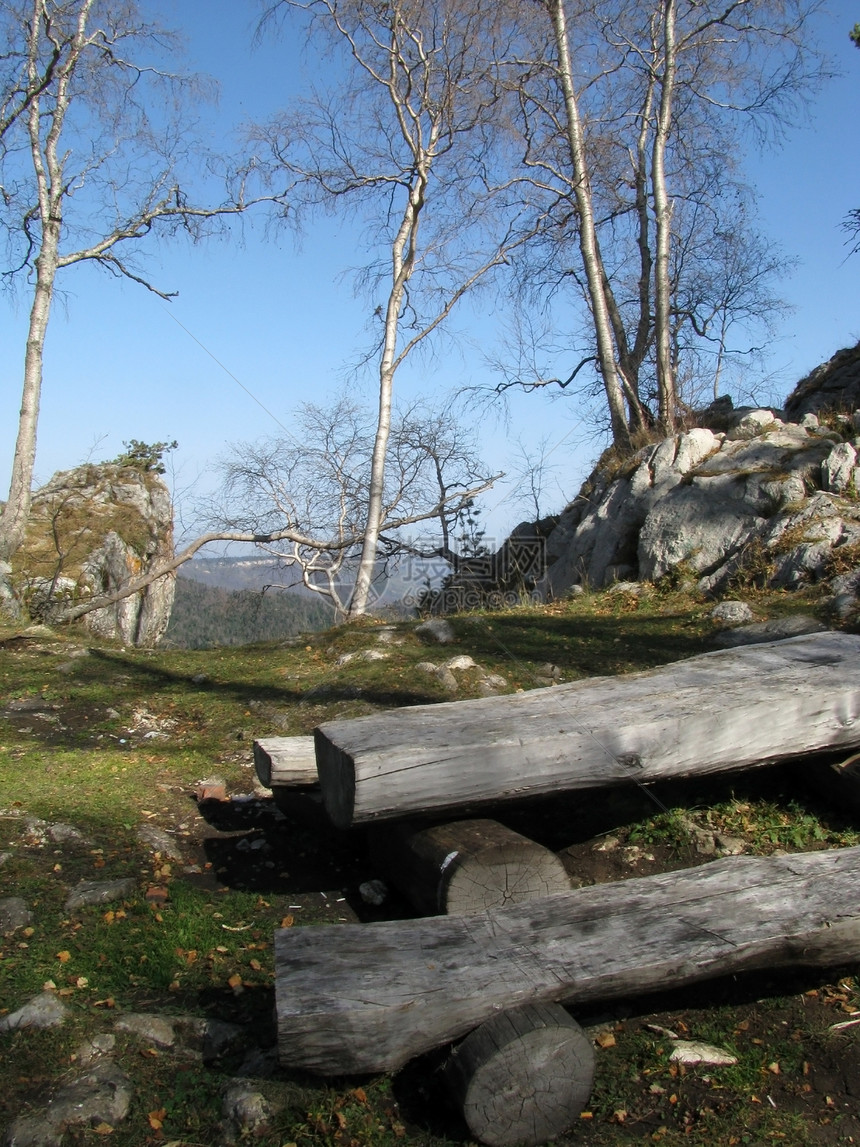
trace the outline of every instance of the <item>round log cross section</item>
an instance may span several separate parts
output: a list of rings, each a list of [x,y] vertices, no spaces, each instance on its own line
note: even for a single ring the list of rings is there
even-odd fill
[[[557,1003],[521,1006],[496,1015],[472,1032],[454,1052],[448,1066],[449,1079],[471,1133],[489,1147],[509,1147],[514,1144],[541,1145],[563,1133],[577,1120],[591,1094],[595,1065],[592,1045],[577,1023]]]
[[[473,819],[426,827],[417,827],[407,824],[379,826],[371,840],[372,853],[388,879],[405,893],[420,911],[430,914],[464,915],[570,890],[570,879],[560,859],[548,849],[493,820]]]

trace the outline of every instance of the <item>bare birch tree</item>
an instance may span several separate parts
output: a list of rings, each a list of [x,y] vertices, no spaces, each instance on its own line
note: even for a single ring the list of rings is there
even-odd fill
[[[158,579],[171,575],[205,546],[218,542],[252,544],[273,557],[283,567],[290,586],[300,584],[331,601],[341,617],[347,614],[362,547],[375,428],[372,413],[344,396],[328,408],[308,403],[295,414],[296,434],[259,442],[236,444],[222,463],[223,485],[205,510],[212,526],[170,559],[108,592],[91,594],[76,600],[51,600],[50,591],[40,596],[41,617],[55,624],[72,622],[142,591]],[[452,419],[450,409],[435,410],[422,403],[393,416],[375,573],[384,576],[386,563],[403,556],[438,557],[454,569],[459,558],[453,525],[501,475],[489,475],[478,457],[475,433]]]
[[[329,408],[307,403],[296,413],[294,435],[235,445],[221,467],[225,481],[211,516],[217,528],[245,529],[283,568],[291,586],[299,584],[331,601],[340,617],[348,614],[363,545],[376,426],[371,412],[344,395]],[[405,555],[440,556],[453,567],[459,557],[451,538],[454,523],[465,508],[489,488],[500,475],[489,475],[478,458],[475,435],[458,424],[447,411],[434,411],[422,404],[392,415],[373,576],[385,578],[386,564]]]
[[[704,258],[709,265],[726,246],[716,237],[746,227],[745,241],[761,250],[749,207],[751,196],[735,175],[747,131],[773,135],[801,108],[803,96],[824,73],[806,31],[817,0],[731,0],[727,3],[644,0],[631,4],[613,0],[538,0],[528,8],[532,56],[520,82],[520,128],[530,180],[553,207],[528,271],[535,290],[554,290],[573,282],[586,302],[590,344],[566,379],[534,378],[525,385],[570,385],[589,361],[597,361],[614,441],[623,447],[634,430],[652,420],[669,430],[685,406],[676,381],[690,372],[677,355],[714,332],[702,333],[678,298],[691,295],[701,268],[691,254],[704,252],[704,242],[689,243],[691,224],[715,239]],[[762,292],[759,275],[744,294],[745,306],[756,296],[764,320],[773,292]],[[738,294],[736,289],[722,297],[727,320]],[[767,263],[772,270],[785,266],[770,251]],[[544,33],[534,13],[543,9]],[[569,258],[572,244],[578,248],[578,261]],[[542,45],[542,34],[551,42],[551,54]]]
[[[365,271],[377,324],[374,352],[378,389],[378,407],[362,551],[349,608],[351,617],[365,612],[382,529],[385,476],[395,376],[408,357],[442,325],[465,294],[504,262],[523,238],[516,221],[522,210],[501,170],[497,118],[503,113],[498,78],[507,53],[505,23],[498,9],[461,0],[316,0],[285,0],[276,7],[309,15],[312,43],[333,45],[346,67],[337,70],[340,91],[324,93],[261,133],[271,147],[275,162],[297,180],[309,204],[354,212],[368,226],[368,236],[379,260]]]
[[[181,115],[185,96],[192,93],[194,82],[168,70],[164,61],[169,38],[161,28],[145,20],[133,0],[24,0],[0,4],[4,106],[0,121],[4,147],[5,218],[16,260],[8,273],[29,271],[32,296],[25,354],[22,399],[9,493],[0,518],[0,561],[7,563],[22,544],[28,519],[43,375],[44,347],[58,275],[67,268],[87,262],[137,282],[166,298],[135,266],[130,250],[151,234],[182,229],[197,235],[204,221],[239,213],[246,207],[242,186],[220,205],[198,208],[189,202],[179,180],[179,168],[188,157],[189,143]]]

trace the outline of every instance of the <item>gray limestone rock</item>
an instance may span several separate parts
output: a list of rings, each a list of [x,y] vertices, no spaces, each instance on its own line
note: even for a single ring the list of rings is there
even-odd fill
[[[278,1073],[280,1069],[280,1062],[277,1047],[263,1049],[258,1047],[252,1049],[244,1058],[237,1071],[237,1076],[245,1079],[256,1078],[267,1079]]]
[[[187,1016],[178,1016],[173,1018],[174,1028],[181,1046],[185,1049],[201,1053],[204,1063],[210,1063],[229,1053],[233,1053],[247,1041],[249,1032],[242,1026],[218,1019]]]
[[[48,1106],[47,1116],[51,1122],[68,1127],[88,1127],[104,1124],[113,1127],[127,1117],[133,1095],[132,1085],[128,1077],[111,1058],[99,1062],[55,1093]]]
[[[48,836],[53,842],[61,844],[75,844],[84,847],[89,847],[93,845],[93,841],[73,825],[62,823],[49,824],[47,831]]]
[[[715,637],[715,643],[722,648],[732,648],[746,645],[786,639],[812,633],[825,631],[826,627],[812,617],[800,614],[765,622],[757,623],[723,631]]]
[[[842,409],[855,409],[860,399],[860,342],[855,346],[838,351],[831,359],[817,367],[807,376],[799,382],[792,393],[786,400],[785,406],[787,415],[792,418],[802,418],[805,414]]]
[[[416,627],[415,634],[420,638],[443,644],[452,643],[456,637],[455,631],[449,622],[442,618],[431,618]]]
[[[33,917],[24,900],[18,897],[0,898],[0,934],[8,934],[29,926],[32,922]]]
[[[176,1042],[176,1036],[173,1020],[165,1016],[143,1013],[128,1013],[119,1017],[114,1024],[115,1030],[130,1033],[145,1042],[157,1045],[162,1048],[173,1048]]]
[[[841,442],[832,449],[822,464],[822,486],[824,490],[836,493],[843,493],[853,481],[854,471],[857,460],[857,453],[854,447],[848,442]]]
[[[711,612],[711,619],[727,626],[747,623],[752,621],[754,615],[749,605],[742,601],[726,600],[718,604]]]
[[[242,1138],[258,1135],[262,1132],[272,1115],[272,1108],[261,1092],[255,1089],[250,1081],[236,1079],[228,1085],[224,1096],[222,1112],[225,1118]]]
[[[174,837],[169,833],[153,824],[143,824],[137,828],[137,837],[139,841],[164,857],[176,861],[180,861],[184,859],[182,851]]]
[[[64,1136],[64,1129],[58,1126],[43,1113],[19,1116],[6,1129],[2,1142],[5,1147],[61,1147]]]
[[[373,879],[362,883],[359,887],[359,892],[362,899],[365,903],[375,906],[380,906],[388,899],[389,893],[387,885],[381,880],[377,879]]]
[[[715,837],[715,842],[717,847],[721,854],[729,856],[740,855],[745,851],[746,844],[742,838],[733,837],[718,833]]]
[[[65,903],[65,911],[70,912],[85,906],[106,904],[132,895],[136,888],[136,881],[132,878],[126,878],[108,881],[81,881],[70,893]]]
[[[45,991],[29,1001],[16,1011],[0,1018],[0,1032],[29,1028],[43,1029],[60,1026],[66,1021],[68,1009],[58,997],[49,991]]]
[[[768,409],[759,409],[743,413],[734,423],[727,432],[727,437],[731,440],[748,440],[759,436],[769,428],[776,426],[776,419],[772,411]]]
[[[169,490],[158,474],[132,465],[90,464],[54,474],[50,481],[33,495],[28,538],[21,550],[26,562],[27,549],[55,531],[65,549],[65,574],[62,587],[46,582],[44,600],[36,605],[46,621],[71,597],[81,598],[116,589],[173,557],[173,513]],[[138,594],[87,615],[83,623],[98,636],[120,640],[129,645],[153,645],[163,636],[169,621],[175,586],[174,577],[164,576]],[[87,531],[81,531],[80,520],[86,520]]]
[[[116,1037],[109,1033],[97,1033],[83,1041],[75,1053],[77,1062],[84,1067],[88,1067],[107,1056],[112,1054],[116,1046]]]

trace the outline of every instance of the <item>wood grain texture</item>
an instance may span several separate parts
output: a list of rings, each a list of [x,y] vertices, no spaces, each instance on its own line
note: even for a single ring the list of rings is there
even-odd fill
[[[276,737],[254,740],[253,754],[256,773],[262,785],[269,788],[300,786],[318,786],[318,777],[313,737],[308,736]]]
[[[276,991],[280,1058],[285,1065],[328,1075],[396,1070],[413,1057],[468,1033],[499,1011],[528,1003],[606,1000],[686,984],[724,974],[764,967],[847,963],[860,959],[860,847],[771,858],[731,857],[692,869],[585,888],[466,917],[449,916],[400,922],[287,929],[275,934]]]
[[[371,853],[388,880],[406,894],[418,911],[430,914],[467,914],[510,903],[517,903],[570,889],[570,880],[560,859],[550,850],[493,820],[473,819],[423,827],[408,823],[383,824],[371,835]]]
[[[591,1042],[565,1009],[556,1004],[525,1005],[494,1016],[465,1038],[454,1052],[445,1071],[471,1133],[489,1147],[511,1147],[516,1144],[539,1146],[566,1131],[577,1119],[590,1098],[596,1060]]]
[[[860,747],[860,636],[826,632],[788,640],[705,654],[647,672],[612,678],[598,678],[515,695],[398,709],[371,716],[325,724],[315,731],[317,764],[326,810],[339,828],[367,821],[473,808],[487,802],[556,792],[731,770],[799,757],[826,749]]]

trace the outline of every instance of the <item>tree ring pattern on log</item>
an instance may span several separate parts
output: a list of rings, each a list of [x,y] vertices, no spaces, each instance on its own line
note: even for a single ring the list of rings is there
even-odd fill
[[[420,911],[430,914],[468,914],[570,890],[570,879],[560,859],[551,851],[495,821],[487,819],[472,819],[425,827],[406,824],[385,827],[377,831],[372,838],[371,852],[388,880],[403,891]]]
[[[579,1026],[559,1004],[538,1004],[519,1007],[496,1015],[472,1032],[455,1051],[448,1066],[448,1075],[472,1135],[490,1147],[509,1147],[514,1144],[541,1145],[567,1130],[578,1117],[590,1098],[595,1066],[593,1047]]]

